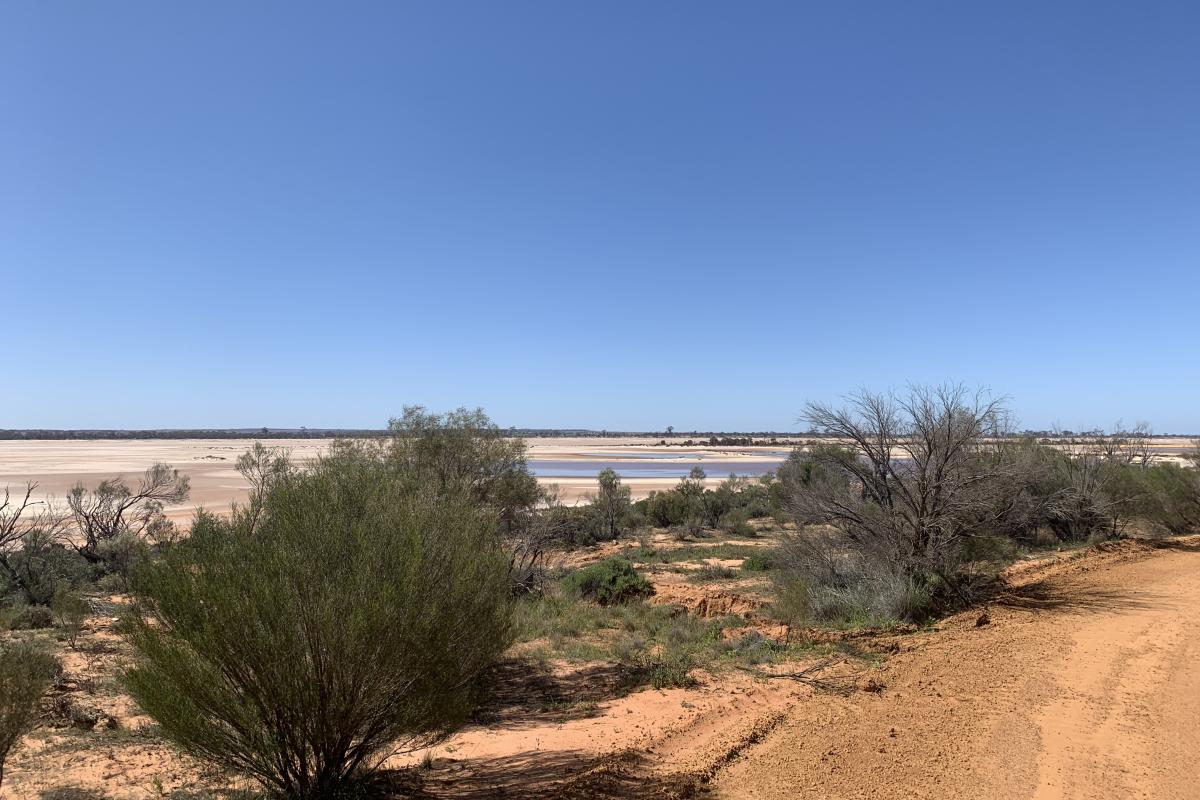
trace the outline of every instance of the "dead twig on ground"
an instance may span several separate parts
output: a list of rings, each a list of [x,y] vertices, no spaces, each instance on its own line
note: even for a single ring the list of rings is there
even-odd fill
[[[749,667],[738,667],[759,677],[770,679],[787,679],[794,680],[809,686],[816,690],[845,695],[851,694],[857,687],[861,672],[854,672],[846,675],[826,676],[822,674],[836,666],[847,662],[846,658],[834,657],[821,660],[798,671],[783,673],[766,671]]]

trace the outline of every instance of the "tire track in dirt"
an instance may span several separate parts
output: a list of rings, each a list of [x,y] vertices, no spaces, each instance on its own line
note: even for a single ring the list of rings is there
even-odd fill
[[[989,624],[976,628],[979,609],[944,621],[938,632],[914,635],[877,675],[888,688],[878,695],[817,696],[794,705],[781,725],[718,773],[711,786],[714,797],[931,798],[1200,798],[1200,772],[1194,759],[1200,740],[1200,612],[1200,537],[1155,545],[1129,541],[1047,565],[1014,570],[1011,589],[988,609]]]

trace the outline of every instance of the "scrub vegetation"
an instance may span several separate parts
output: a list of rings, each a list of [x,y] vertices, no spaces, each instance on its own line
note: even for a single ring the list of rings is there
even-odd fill
[[[155,723],[136,735],[172,745],[217,773],[252,782],[266,796],[310,800],[370,794],[395,753],[428,748],[481,719],[500,673],[543,674],[583,663],[605,665],[616,692],[689,687],[706,676],[843,654],[838,630],[918,625],[990,596],[1000,571],[1023,553],[1139,535],[1187,534],[1200,525],[1200,447],[1179,464],[1155,455],[1148,429],[1041,438],[1013,436],[1003,400],[953,385],[891,394],[858,393],[843,406],[809,405],[805,418],[815,433],[769,476],[714,480],[697,468],[674,486],[635,501],[616,471],[604,470],[587,500],[570,506],[529,472],[526,443],[498,427],[479,409],[438,414],[413,406],[390,422],[388,436],[338,441],[317,461],[295,464],[285,450],[258,443],[235,464],[251,487],[246,501],[221,514],[200,510],[184,531],[164,511],[189,496],[188,481],[167,464],[155,464],[134,482],[116,478],[72,489],[62,505],[35,501],[35,485],[3,495],[0,507],[0,573],[5,589],[0,654],[0,763],[39,719],[64,719],[98,737],[120,725],[70,699],[82,679],[64,677],[53,655],[92,665],[111,647],[128,656],[118,683],[115,659],[102,691],[128,695]],[[105,644],[95,637],[97,617],[121,614],[121,639]],[[91,672],[87,692],[102,692]]]

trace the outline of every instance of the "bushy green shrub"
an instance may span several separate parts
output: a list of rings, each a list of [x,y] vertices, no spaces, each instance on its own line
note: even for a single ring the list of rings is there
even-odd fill
[[[46,606],[51,603],[59,585],[64,582],[74,585],[78,585],[88,580],[92,572],[87,561],[74,550],[66,547],[51,534],[44,530],[34,529],[22,536],[20,548],[12,553],[7,559],[10,572],[7,576],[11,589],[19,593],[25,604]]]
[[[615,539],[623,529],[622,525],[631,508],[630,496],[631,492],[630,488],[622,483],[618,474],[609,467],[600,472],[597,479],[599,491],[591,504],[590,509],[598,539],[605,540]]]
[[[11,643],[0,651],[0,785],[3,781],[5,764],[10,751],[20,738],[32,725],[38,714],[38,703],[47,686],[59,670],[58,662],[47,653],[28,643]]]
[[[705,489],[703,469],[696,469],[672,489],[654,492],[647,498],[633,504],[633,512],[656,526],[667,528],[686,525],[694,529],[706,527],[722,527],[722,521],[728,519],[731,525],[753,518],[768,516],[780,509],[781,497],[778,481],[770,474],[753,481],[733,474],[715,489]],[[738,535],[752,535],[752,530],[739,528]]]
[[[776,563],[776,554],[771,550],[764,548],[755,551],[745,558],[741,564],[740,569],[745,572],[765,572],[774,568]]]
[[[54,624],[54,614],[49,607],[42,605],[36,605],[18,604],[11,609],[9,619],[9,629],[14,630],[31,630],[52,628]]]
[[[774,601],[771,606],[771,615],[781,623],[791,626],[799,626],[809,621],[811,617],[810,598],[810,589],[808,583],[793,576],[786,576],[776,580]]]
[[[569,595],[589,600],[602,605],[615,605],[650,596],[655,592],[652,585],[640,575],[629,561],[621,558],[610,558],[582,568],[568,575],[564,581],[564,589]]]
[[[653,651],[643,645],[639,647],[623,646],[621,651],[627,653],[627,660],[621,659],[629,680],[633,684],[648,684],[656,689],[675,688],[685,688],[695,685],[696,681],[690,674],[696,665],[694,657],[686,648],[669,645]]]
[[[695,665],[693,657],[685,651],[668,648],[653,658],[646,663],[645,667],[649,683],[654,689],[675,688],[685,688],[695,685],[696,681],[690,674]]]
[[[697,510],[693,499],[673,490],[653,492],[646,500],[642,501],[641,509],[645,514],[656,526],[667,528],[683,524],[691,517],[695,516]]]
[[[145,540],[129,531],[122,531],[112,538],[101,541],[96,548],[96,552],[102,560],[108,573],[119,577],[122,590],[127,592],[135,568],[150,554],[150,547]]]
[[[1190,533],[1200,529],[1200,470],[1186,468],[1172,463],[1161,463],[1140,471],[1140,501],[1138,510],[1141,516],[1154,522],[1173,534]]]
[[[719,527],[726,534],[732,536],[746,538],[755,536],[755,529],[749,524],[750,514],[746,509],[738,508],[727,512],[720,518]]]
[[[843,626],[889,626],[901,621],[919,621],[928,617],[935,611],[932,590],[909,577],[897,576],[885,576],[872,579],[861,579],[845,585],[820,585],[809,588],[808,603],[812,619]]]
[[[476,498],[445,485],[422,490],[424,473],[412,474],[367,447],[343,446],[311,467],[291,473],[269,488],[255,529],[198,513],[190,537],[139,568],[134,581],[136,604],[124,623],[138,660],[125,679],[132,695],[170,738],[193,756],[251,777],[275,795],[302,800],[322,800],[345,795],[389,752],[436,742],[467,719],[473,682],[507,645],[512,633],[506,559],[500,548],[494,511],[481,511]]]

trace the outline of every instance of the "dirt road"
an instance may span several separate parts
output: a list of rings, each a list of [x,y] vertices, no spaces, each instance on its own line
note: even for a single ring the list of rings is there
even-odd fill
[[[979,626],[979,610],[945,621],[939,631],[909,638],[878,672],[883,692],[859,692],[848,698],[823,695],[792,706],[784,722],[718,772],[710,785],[713,796],[724,798],[1086,798],[1200,798],[1200,604],[1200,537],[1157,547],[1126,541],[1101,552],[1032,567],[1015,575],[1012,590],[986,610],[987,622]]]

